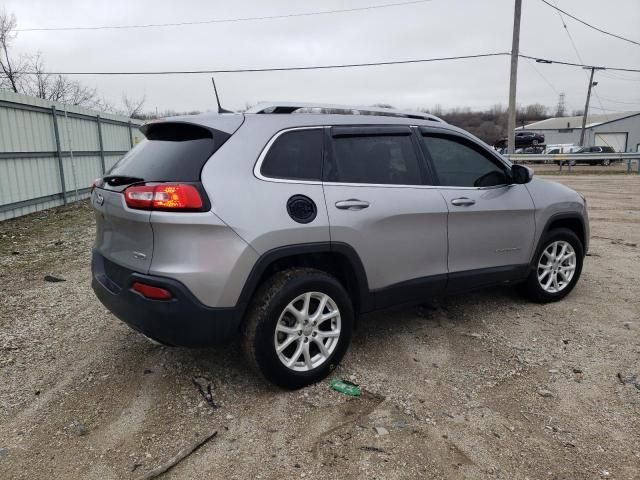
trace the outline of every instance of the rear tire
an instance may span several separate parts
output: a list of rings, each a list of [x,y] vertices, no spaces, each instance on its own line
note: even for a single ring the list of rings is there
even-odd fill
[[[601,164],[604,166],[609,166],[611,164],[611,160],[610,159],[606,159],[601,162]]]
[[[269,381],[286,389],[297,389],[320,381],[330,373],[344,356],[350,342],[354,320],[352,303],[344,287],[332,276],[322,271],[309,268],[291,268],[277,273],[263,283],[256,293],[243,325],[243,347],[246,358],[252,367]]]
[[[581,274],[583,264],[584,250],[582,243],[573,231],[565,228],[557,228],[545,234],[536,253],[531,271],[523,286],[525,295],[535,302],[546,303],[560,300],[570,293],[575,286]]]

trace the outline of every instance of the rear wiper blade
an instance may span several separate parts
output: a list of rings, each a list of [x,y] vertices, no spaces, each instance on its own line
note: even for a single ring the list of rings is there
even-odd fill
[[[107,183],[108,185],[113,186],[117,186],[128,185],[134,183],[142,182],[145,180],[142,178],[129,176],[117,175],[110,175],[103,177],[103,181]]]

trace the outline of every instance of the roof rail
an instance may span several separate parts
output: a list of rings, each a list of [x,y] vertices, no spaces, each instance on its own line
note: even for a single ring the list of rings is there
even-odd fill
[[[255,114],[279,114],[302,113],[323,113],[340,114],[363,115],[371,115],[399,117],[435,121],[445,123],[443,119],[427,113],[410,111],[405,111],[379,107],[356,106],[312,103],[296,102],[268,102],[259,104],[245,112]],[[315,112],[312,110],[329,110],[329,112]],[[300,113],[299,110],[306,110]]]

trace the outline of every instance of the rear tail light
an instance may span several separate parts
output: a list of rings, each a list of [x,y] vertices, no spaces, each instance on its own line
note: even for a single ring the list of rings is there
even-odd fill
[[[170,291],[166,290],[166,289],[150,285],[139,282],[134,282],[132,286],[133,290],[141,294],[145,297],[150,299],[159,300],[168,300],[174,297],[173,296]]]
[[[126,203],[129,208],[149,210],[188,211],[200,211],[203,207],[203,200],[201,194],[195,186],[187,184],[160,184],[156,185],[138,185],[127,188],[124,193]]]

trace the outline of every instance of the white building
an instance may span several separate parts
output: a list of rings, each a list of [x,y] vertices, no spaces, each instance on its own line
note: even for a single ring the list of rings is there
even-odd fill
[[[584,146],[602,146],[607,145],[613,147],[616,152],[623,152],[640,151],[640,112],[623,112],[615,113],[588,115],[585,131]],[[555,144],[579,144],[582,121],[582,115],[573,117],[556,117],[532,123],[515,130],[522,130],[533,131],[545,135],[545,141],[546,145]]]

